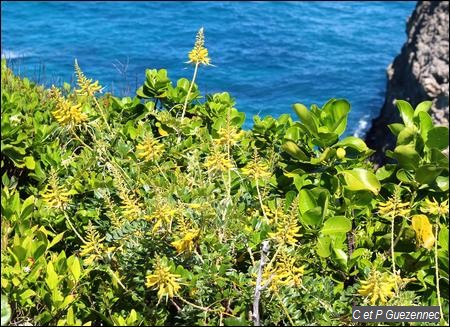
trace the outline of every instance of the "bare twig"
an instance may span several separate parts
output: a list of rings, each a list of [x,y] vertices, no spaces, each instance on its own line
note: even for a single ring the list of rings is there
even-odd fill
[[[262,273],[265,265],[268,252],[270,248],[270,244],[268,240],[262,241],[261,253],[261,257],[259,265],[254,296],[253,307],[253,311],[252,318],[254,322],[254,326],[260,326],[260,321],[259,304],[260,300],[261,292],[264,288],[261,286],[262,278]]]

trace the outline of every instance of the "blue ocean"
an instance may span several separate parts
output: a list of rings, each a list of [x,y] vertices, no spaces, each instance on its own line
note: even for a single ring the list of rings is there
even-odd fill
[[[192,78],[193,67],[187,64],[187,55],[194,43],[197,30],[204,26],[206,43],[213,66],[201,67],[197,80],[202,94],[227,91],[236,99],[236,108],[247,113],[246,127],[251,127],[253,114],[277,116],[284,113],[293,113],[291,104],[299,102],[309,106],[314,103],[321,106],[330,98],[347,98],[352,104],[347,135],[363,136],[373,118],[377,116],[383,103],[386,84],[386,69],[398,53],[406,39],[406,22],[417,2],[384,1],[372,2],[77,2],[17,2],[1,1],[1,56],[9,59],[9,64],[17,74],[47,85],[73,82],[73,64],[76,57],[86,76],[99,80],[106,90],[120,96],[132,95],[144,80],[146,68],[166,68],[173,81],[182,77]]]

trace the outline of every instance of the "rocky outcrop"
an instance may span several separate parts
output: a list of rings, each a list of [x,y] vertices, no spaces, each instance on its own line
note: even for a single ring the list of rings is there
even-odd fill
[[[369,147],[377,151],[373,159],[378,165],[386,160],[383,153],[386,149],[392,149],[395,145],[395,139],[386,125],[401,121],[398,111],[394,104],[394,99],[403,99],[409,101],[414,108],[418,103],[427,100],[433,100],[431,112],[433,119],[438,125],[448,125],[449,113],[449,7],[449,1],[418,1],[415,9],[408,21],[406,31],[409,38],[402,48],[401,52],[387,70],[388,80],[385,101],[379,117],[373,120],[371,129],[367,132],[366,141]]]

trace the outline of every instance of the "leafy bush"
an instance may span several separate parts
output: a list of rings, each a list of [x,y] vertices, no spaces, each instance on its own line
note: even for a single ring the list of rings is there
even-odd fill
[[[405,124],[392,124],[389,129],[397,136],[397,147],[387,155],[398,161],[376,170],[367,159],[373,153],[360,138],[351,136],[342,139],[351,105],[345,99],[332,99],[322,106],[294,104],[293,109],[299,121],[287,114],[278,117],[255,117],[251,130],[241,130],[246,116],[234,107],[234,99],[227,93],[202,95],[194,82],[201,64],[210,64],[202,30],[188,59],[195,65],[193,80],[181,79],[174,85],[165,70],[147,70],[145,82],[134,97],[117,98],[110,94],[98,97],[101,85],[87,78],[76,62],[77,87],[45,89],[17,76],[2,61],[2,280],[2,324],[4,299],[11,305],[11,323],[30,322],[51,325],[164,325],[246,325],[255,323],[293,325],[338,325],[351,323],[351,306],[361,304],[418,305],[441,305],[444,317],[448,317],[448,157],[441,151],[448,147],[448,127],[434,127],[428,112],[431,103],[423,102],[414,109],[405,101],[396,101]]]

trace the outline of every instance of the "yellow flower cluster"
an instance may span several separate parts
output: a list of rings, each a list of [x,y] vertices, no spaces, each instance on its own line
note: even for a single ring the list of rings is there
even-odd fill
[[[398,216],[407,217],[410,215],[411,208],[409,202],[402,202],[400,198],[396,194],[388,199],[388,201],[379,203],[379,210],[378,212],[381,216],[391,220]]]
[[[63,97],[59,89],[54,86],[52,86],[50,93],[50,97],[56,100],[56,107],[52,114],[58,122],[62,125],[67,125],[71,128],[79,124],[84,121],[87,121],[87,115],[81,112],[81,104],[73,104],[68,100]]]
[[[257,160],[256,160],[249,163],[244,167],[242,168],[242,172],[243,174],[256,180],[270,178],[272,174],[271,174],[269,170],[269,166],[267,163]]]
[[[238,132],[238,129],[234,126],[230,125],[226,126],[228,127],[222,128],[218,131],[219,137],[220,138],[216,139],[212,140],[218,145],[229,145],[230,147],[236,145],[242,138],[245,134],[246,133],[242,130]]]
[[[212,154],[207,157],[204,166],[208,171],[208,173],[215,172],[225,172],[234,167],[232,163],[225,153],[219,152],[221,151],[214,150]]]
[[[159,289],[157,294],[160,301],[163,296],[172,298],[177,294],[181,287],[180,282],[181,276],[170,272],[170,268],[162,260],[158,259],[153,273],[146,276],[146,284],[145,284],[148,288]]]
[[[81,246],[81,250],[80,255],[88,258],[83,262],[87,265],[91,265],[95,261],[102,258],[104,254],[108,252],[113,250],[114,248],[108,248],[103,242],[105,239],[105,237],[100,237],[99,233],[93,228],[91,224],[89,224],[86,237],[86,241],[87,243]]]
[[[264,281],[269,284],[268,289],[272,291],[277,291],[281,287],[286,286],[297,287],[301,285],[302,281],[302,277],[304,273],[304,266],[299,267],[295,265],[295,258],[291,257],[287,252],[283,251],[279,260],[274,266],[269,265],[265,268],[262,276]]]
[[[189,253],[193,251],[194,250],[195,242],[199,235],[200,231],[201,230],[195,229],[191,229],[186,232],[182,238],[178,240],[171,243],[175,248],[179,254],[184,252]]]
[[[188,55],[189,59],[188,63],[202,64],[206,65],[210,65],[210,59],[208,56],[208,52],[207,48],[204,47],[204,31],[202,26],[198,32],[196,36],[196,41],[194,47],[189,53]]]
[[[141,217],[142,215],[142,210],[141,205],[138,200],[133,195],[129,195],[128,193],[123,190],[119,192],[119,196],[121,200],[122,204],[121,203],[122,214],[127,220],[132,221],[137,219]]]
[[[69,197],[71,193],[64,187],[58,185],[58,181],[56,173],[52,172],[50,176],[49,184],[45,188],[42,194],[43,201],[47,207],[55,209],[62,210],[66,209],[70,199]]]
[[[299,233],[300,227],[294,217],[290,217],[290,215],[285,215],[278,217],[278,222],[276,225],[276,231],[267,235],[276,241],[278,244],[295,245],[297,242],[296,238],[302,236]]]
[[[83,72],[81,70],[76,59],[75,60],[75,70],[77,77],[77,84],[79,88],[80,89],[76,89],[76,93],[82,96],[92,96],[96,93],[101,91],[102,87],[100,86],[98,81],[92,82],[92,79],[87,79]]]
[[[150,134],[148,134],[141,144],[137,145],[137,147],[136,147],[138,151],[137,156],[140,158],[144,158],[145,161],[150,161],[157,160],[160,158],[164,151],[164,145],[162,144]]]
[[[170,230],[172,222],[174,218],[179,212],[178,208],[173,207],[167,203],[162,201],[160,201],[155,207],[155,208],[152,214],[147,217],[150,220],[156,220],[156,222],[152,230],[153,233],[159,229],[163,224],[164,222],[167,226],[168,224],[168,229]]]
[[[360,295],[364,296],[369,299],[370,297],[370,304],[375,305],[378,301],[385,305],[388,302],[389,298],[392,298],[398,290],[401,283],[405,281],[407,282],[412,279],[403,279],[399,276],[393,274],[389,272],[381,272],[377,270],[373,269],[370,274],[367,280],[361,282],[361,286],[358,291]]]
[[[441,203],[438,203],[435,199],[431,200],[427,198],[426,198],[422,204],[421,209],[420,207],[421,212],[426,213],[428,213],[434,215],[443,216],[447,216],[449,212],[449,201],[448,199]]]

